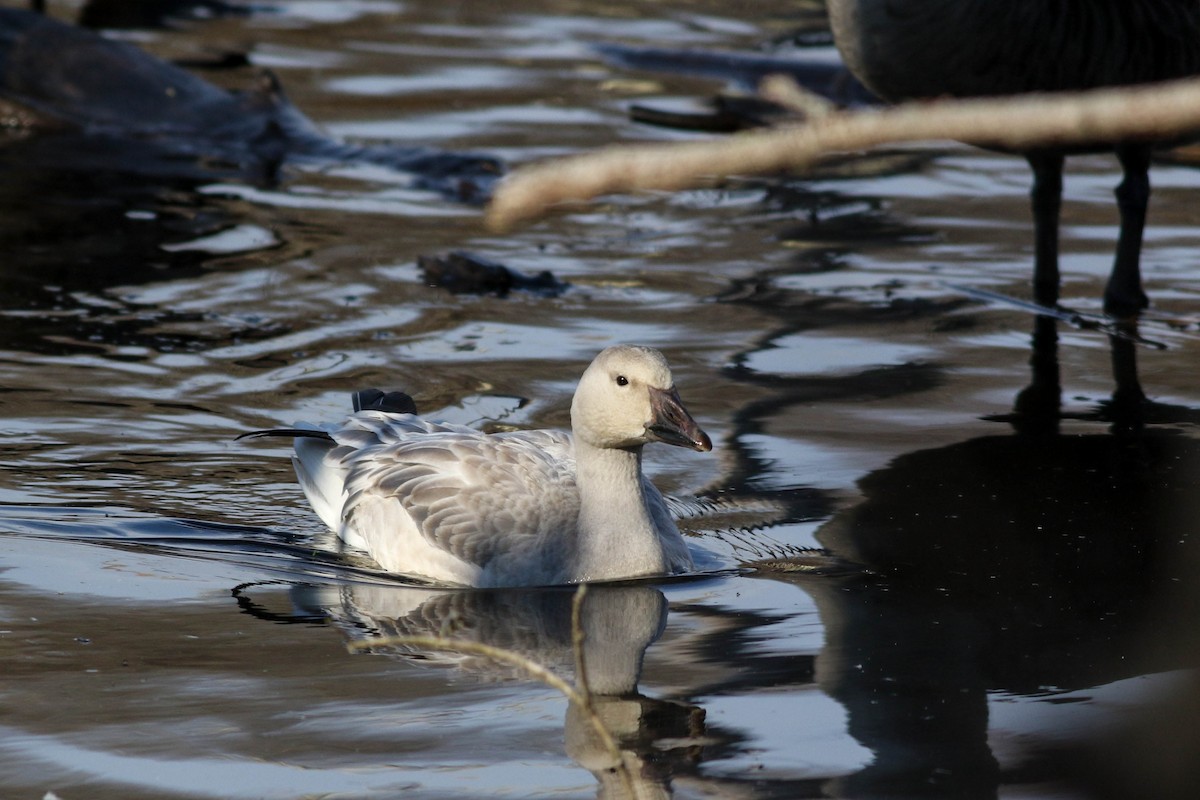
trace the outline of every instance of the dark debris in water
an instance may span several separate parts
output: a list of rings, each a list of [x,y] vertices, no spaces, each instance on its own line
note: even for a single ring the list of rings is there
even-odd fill
[[[570,284],[558,281],[548,270],[532,275],[528,275],[496,262],[466,251],[454,251],[441,255],[421,256],[418,260],[418,265],[428,285],[443,288],[455,294],[476,294],[503,297],[514,291],[521,291],[545,297],[556,297],[566,291]]]

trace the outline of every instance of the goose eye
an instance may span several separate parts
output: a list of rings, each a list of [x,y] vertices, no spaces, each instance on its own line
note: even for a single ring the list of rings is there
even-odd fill
[[[629,382],[627,378],[623,375],[618,375],[616,378],[616,382],[618,386],[626,386]]]

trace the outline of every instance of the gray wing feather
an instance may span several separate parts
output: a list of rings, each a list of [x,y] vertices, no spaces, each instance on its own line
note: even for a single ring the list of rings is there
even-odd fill
[[[519,558],[522,550],[534,554],[548,537],[572,533],[578,516],[578,497],[574,480],[574,461],[568,435],[552,431],[524,431],[489,435],[466,427],[431,424],[415,417],[367,411],[356,414],[332,434],[338,445],[327,456],[345,471],[348,496],[343,511],[348,520],[364,498],[385,499],[399,503],[429,542],[469,562],[485,566],[502,550]]]

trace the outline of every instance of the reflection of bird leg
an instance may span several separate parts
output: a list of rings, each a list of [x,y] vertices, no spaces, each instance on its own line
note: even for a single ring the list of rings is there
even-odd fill
[[[1061,206],[1062,178],[1064,158],[1061,152],[1036,151],[1026,155],[1034,175],[1031,193],[1031,201],[1035,230],[1034,296],[1038,303],[1050,307],[1056,306],[1059,299],[1060,277],[1058,262],[1059,238],[1059,223]]]
[[[1113,433],[1137,433],[1143,429],[1146,400],[1137,372],[1137,327],[1136,320],[1121,324],[1119,330],[1128,335],[1110,335],[1111,360],[1115,385],[1112,400]]]
[[[1152,149],[1147,144],[1129,144],[1117,147],[1117,153],[1125,176],[1115,192],[1120,214],[1120,228],[1114,266],[1105,290],[1105,310],[1114,315],[1133,315],[1150,304],[1142,286],[1139,261],[1150,188],[1148,173]]]
[[[1057,323],[1054,318],[1046,316],[1036,316],[1032,339],[1032,351],[1030,359],[1032,378],[1030,385],[1019,392],[1015,400],[1012,424],[1020,433],[1053,434],[1057,432],[1060,417],[1061,399],[1060,371],[1057,355]]]

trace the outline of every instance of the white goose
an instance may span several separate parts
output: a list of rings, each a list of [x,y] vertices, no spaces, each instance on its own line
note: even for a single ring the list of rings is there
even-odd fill
[[[693,569],[693,562],[662,495],[641,472],[642,447],[652,440],[708,452],[712,443],[682,405],[664,355],[651,348],[623,344],[602,350],[583,374],[571,405],[572,433],[540,430],[486,434],[467,427],[427,422],[414,414],[362,409],[337,426],[256,432],[251,435],[295,436],[294,467],[306,496],[322,520],[347,544],[367,551],[384,570],[450,584],[486,587],[547,585],[676,573]]]

